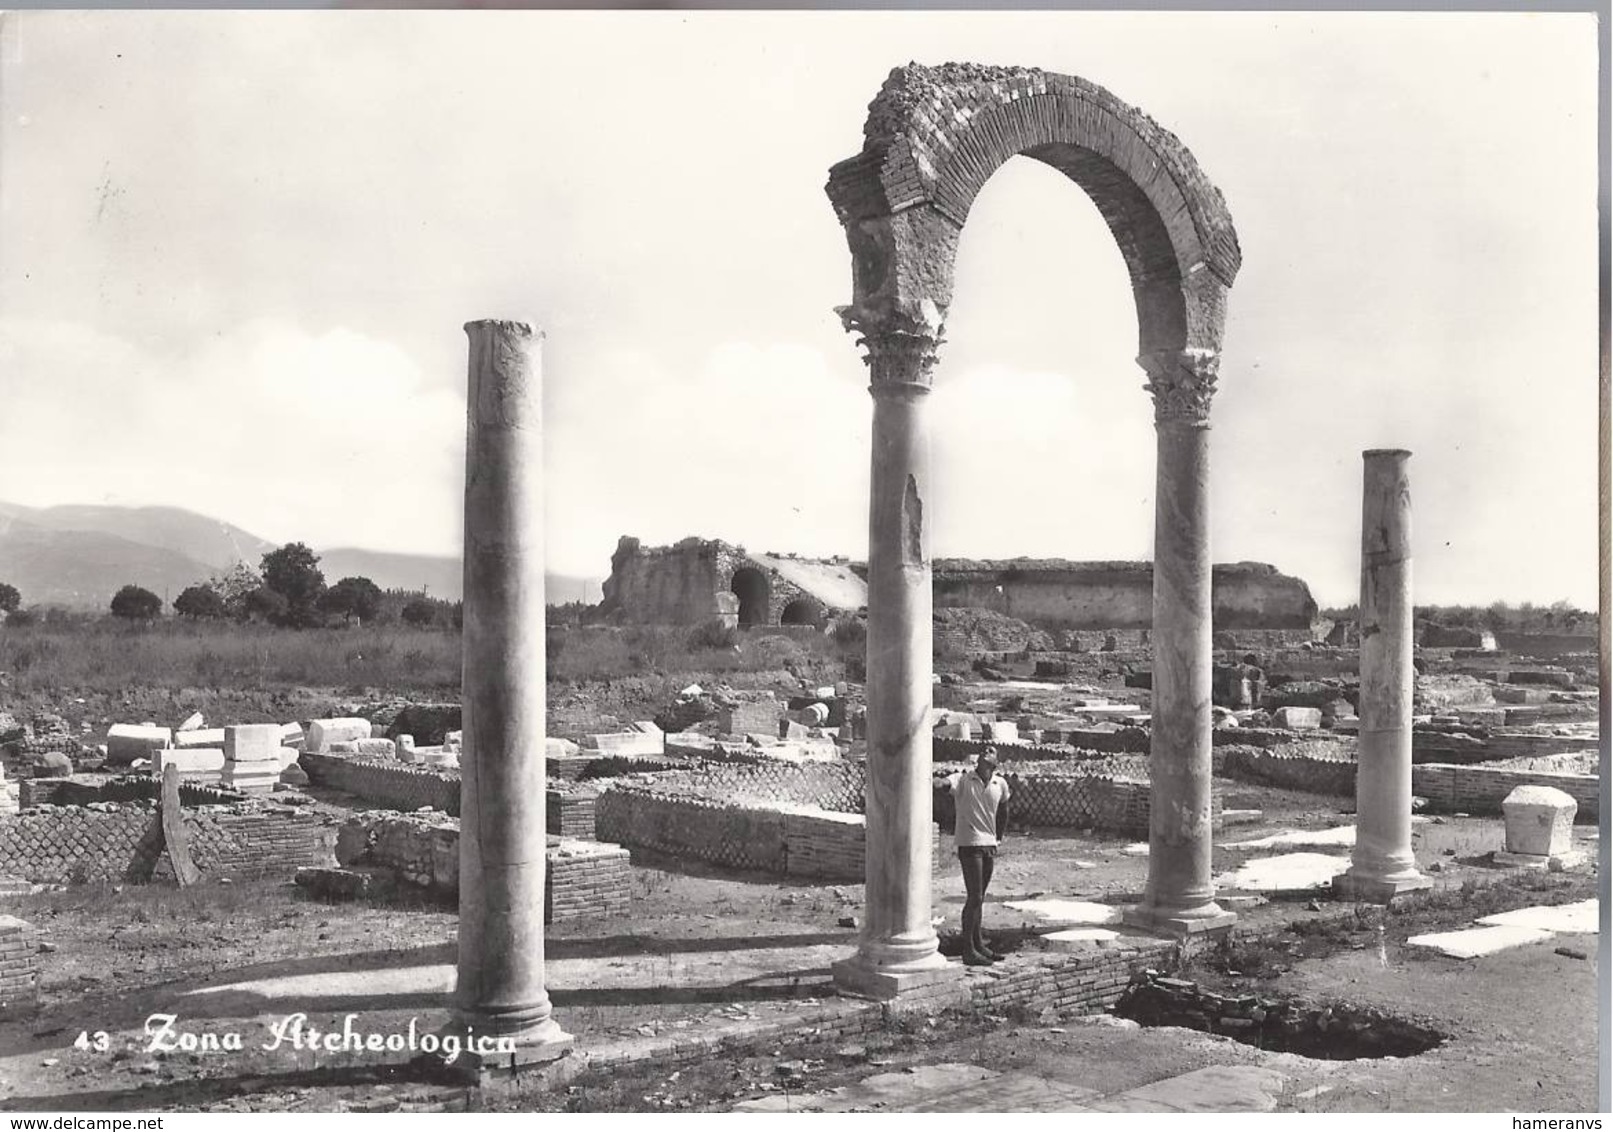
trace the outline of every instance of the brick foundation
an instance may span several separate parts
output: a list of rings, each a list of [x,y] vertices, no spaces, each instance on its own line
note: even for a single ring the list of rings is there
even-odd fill
[[[0,915],[0,1020],[27,1016],[37,1007],[39,993],[39,974],[37,968],[37,934],[33,925],[14,916]]]
[[[313,786],[342,791],[375,805],[406,812],[428,807],[453,815],[459,814],[461,782],[459,772],[406,763],[394,760],[318,754],[305,751],[298,760]]]
[[[1478,766],[1423,764],[1412,767],[1412,793],[1426,800],[1428,811],[1502,816],[1502,802],[1514,788],[1524,785],[1550,786],[1568,793],[1578,804],[1576,822],[1595,823],[1599,816],[1599,779],[1592,775],[1507,770]]]

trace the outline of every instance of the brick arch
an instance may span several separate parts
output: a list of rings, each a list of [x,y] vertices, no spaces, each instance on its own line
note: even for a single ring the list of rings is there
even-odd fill
[[[1226,203],[1181,142],[1145,114],[1087,80],[1030,69],[948,64],[933,68],[912,64],[893,71],[869,108],[862,153],[832,167],[827,190],[847,234],[854,260],[854,302],[841,313],[854,328],[880,326],[938,338],[952,295],[952,272],[959,235],[976,196],[995,171],[1016,155],[1039,160],[1065,174],[1091,197],[1114,236],[1130,272],[1139,315],[1139,355],[1220,350],[1226,295],[1242,259]]]

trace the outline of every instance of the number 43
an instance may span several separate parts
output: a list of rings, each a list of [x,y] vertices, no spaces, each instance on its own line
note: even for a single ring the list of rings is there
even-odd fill
[[[73,1048],[84,1051],[91,1050],[98,1052],[107,1052],[110,1047],[110,1037],[105,1031],[96,1031],[92,1033],[87,1031],[81,1031],[73,1043]]]

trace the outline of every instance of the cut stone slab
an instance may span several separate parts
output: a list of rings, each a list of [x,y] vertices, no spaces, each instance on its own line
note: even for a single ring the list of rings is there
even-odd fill
[[[1320,728],[1322,720],[1320,708],[1293,706],[1285,706],[1276,709],[1272,716],[1274,727],[1292,730],[1312,730]]]
[[[225,738],[225,729],[221,728],[196,728],[175,732],[173,746],[181,749],[195,747],[223,747]]]
[[[1407,945],[1428,948],[1455,958],[1476,958],[1510,948],[1551,939],[1554,933],[1536,928],[1513,925],[1498,925],[1414,936],[1407,940]]]
[[[1150,849],[1148,842],[1130,843],[1120,851],[1124,854],[1130,856],[1148,856]]]
[[[1120,907],[1093,902],[1056,899],[1033,899],[1005,902],[1005,907],[1022,912],[1045,922],[1078,925],[1100,925],[1120,922],[1122,912]]]
[[[1261,1112],[1274,1110],[1285,1080],[1283,1075],[1271,1069],[1242,1065],[1216,1065],[1188,1072],[1110,1097],[1103,1107],[1106,1111],[1131,1111],[1127,1103],[1139,1106],[1135,1111],[1157,1111],[1161,1109],[1185,1112]]]
[[[1045,934],[1041,938],[1050,945],[1059,950],[1080,950],[1095,944],[1100,945],[1119,938],[1121,933],[1110,929],[1095,927],[1062,930]]]
[[[1222,847],[1228,849],[1261,849],[1294,846],[1353,846],[1356,838],[1356,826],[1350,825],[1312,831],[1287,830],[1262,838],[1241,841],[1225,842]]]
[[[139,758],[149,759],[154,750],[172,746],[172,733],[168,728],[144,725],[115,724],[109,729],[106,739],[106,761],[112,765],[125,765]]]
[[[370,738],[372,733],[370,720],[357,717],[338,717],[311,721],[308,726],[305,739],[305,749],[315,753],[326,753],[332,744]]]
[[[1517,926],[1562,933],[1599,934],[1599,913],[1598,900],[1594,898],[1583,901],[1555,906],[1535,906],[1482,917],[1476,921],[1479,925],[1498,926]]]
[[[1216,877],[1214,882],[1217,887],[1253,891],[1294,891],[1326,888],[1331,885],[1333,877],[1346,871],[1350,867],[1348,858],[1317,853],[1291,853],[1251,860],[1235,871]]]

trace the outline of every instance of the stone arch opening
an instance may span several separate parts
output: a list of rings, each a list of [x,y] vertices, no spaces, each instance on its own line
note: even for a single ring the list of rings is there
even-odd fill
[[[770,585],[766,574],[756,567],[742,567],[734,571],[729,589],[738,599],[737,617],[739,626],[765,625],[769,622],[770,600]]]
[[[787,603],[780,612],[780,625],[795,625],[818,626],[822,620],[822,612],[817,602],[809,598],[798,598]]]
[[[847,237],[853,260],[853,301],[838,313],[866,350],[874,402],[868,563],[867,916],[856,955],[835,967],[841,984],[884,997],[932,980],[945,967],[931,921],[929,815],[918,813],[931,771],[930,732],[922,725],[932,700],[932,592],[926,500],[931,488],[928,398],[952,295],[959,235],[986,180],[1015,155],[1041,161],[1078,184],[1096,205],[1124,260],[1137,310],[1139,357],[1155,407],[1156,465],[1149,877],[1142,902],[1126,918],[1140,927],[1178,936],[1223,928],[1236,918],[1216,905],[1210,871],[1211,585],[1207,506],[1209,409],[1217,378],[1227,295],[1242,259],[1225,201],[1180,141],[1139,110],[1087,80],[1027,68],[915,64],[894,69],[869,108],[861,153],[832,167],[826,189]]]

